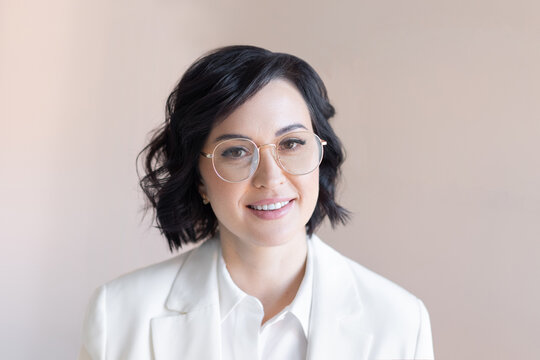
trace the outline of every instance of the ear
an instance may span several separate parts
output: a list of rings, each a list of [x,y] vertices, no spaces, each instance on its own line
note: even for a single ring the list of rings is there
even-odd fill
[[[208,197],[207,196],[206,187],[201,178],[198,188],[198,190],[200,195],[202,199],[203,204],[205,205],[209,203]]]
[[[206,186],[202,178],[200,178],[198,187],[198,191],[201,196],[202,197],[207,195],[206,190]]]

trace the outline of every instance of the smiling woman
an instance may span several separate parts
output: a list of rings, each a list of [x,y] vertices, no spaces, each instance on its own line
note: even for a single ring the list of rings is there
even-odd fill
[[[250,46],[231,46],[213,51],[195,62],[186,72],[168,99],[166,121],[143,151],[146,174],[140,183],[155,211],[157,222],[172,250],[204,239],[202,246],[167,261],[123,276],[99,288],[90,302],[84,326],[84,338],[80,359],[374,359],[378,358],[431,359],[433,355],[429,317],[423,303],[407,291],[332,250],[313,233],[326,216],[333,225],[347,221],[347,211],[335,202],[335,191],[343,155],[341,143],[327,121],[335,114],[322,81],[307,63],[294,56]]]
[[[238,246],[256,246],[279,245],[284,254],[295,255],[305,260],[306,236],[305,227],[314,211],[317,202],[319,179],[318,168],[322,145],[316,146],[317,138],[312,132],[311,118],[305,102],[297,89],[286,80],[272,80],[232,113],[213,127],[202,149],[211,150],[214,145],[214,165],[204,157],[200,157],[199,166],[201,177],[200,193],[208,199],[216,216],[222,245],[235,244],[236,251],[244,251]],[[225,136],[229,138],[231,133],[240,138],[226,140],[236,149],[245,153],[244,159],[237,159],[231,164],[229,143],[222,152],[224,142],[216,143]],[[241,182],[223,181],[223,175],[230,176],[241,175]],[[257,146],[238,146],[242,143],[262,144],[262,150],[256,150]],[[293,140],[297,145],[295,152],[289,149]],[[284,171],[283,162],[293,167],[288,171]],[[298,170],[303,176],[291,174],[290,170]],[[291,251],[291,246],[297,249],[300,245],[303,251]],[[309,130],[298,133],[297,128]],[[311,157],[317,161],[306,162]],[[255,206],[262,206],[261,211]],[[281,208],[275,209],[277,203]],[[277,137],[283,133],[283,138]]]

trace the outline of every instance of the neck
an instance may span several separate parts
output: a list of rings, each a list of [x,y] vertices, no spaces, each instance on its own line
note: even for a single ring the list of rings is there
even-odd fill
[[[240,241],[225,234],[221,234],[222,253],[229,272],[236,285],[246,293],[259,299],[263,305],[265,313],[263,323],[278,313],[294,299],[304,275],[307,255],[307,246],[305,234],[284,244],[269,246],[261,246],[249,241]]]

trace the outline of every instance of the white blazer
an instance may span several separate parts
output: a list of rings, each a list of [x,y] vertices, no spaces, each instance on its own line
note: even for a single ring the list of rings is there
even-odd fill
[[[160,360],[205,359],[220,359],[221,335],[217,278],[217,267],[219,252],[219,240],[212,239],[195,249],[163,262],[125,275],[99,288],[92,297],[84,323],[83,342],[79,359],[153,359]],[[350,359],[433,359],[432,339],[429,317],[426,309],[420,300],[400,287],[336,252],[317,237],[312,235],[313,265],[313,296],[308,339],[307,360]]]

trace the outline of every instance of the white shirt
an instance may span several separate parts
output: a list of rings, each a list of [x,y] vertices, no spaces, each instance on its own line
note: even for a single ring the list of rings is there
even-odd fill
[[[218,284],[221,320],[222,360],[298,360],[306,358],[307,343],[312,296],[313,276],[310,241],[308,243],[306,267],[304,276],[294,300],[279,313],[269,320],[261,327],[264,311],[262,304],[258,299],[245,293],[232,280],[220,251],[218,270]]]

